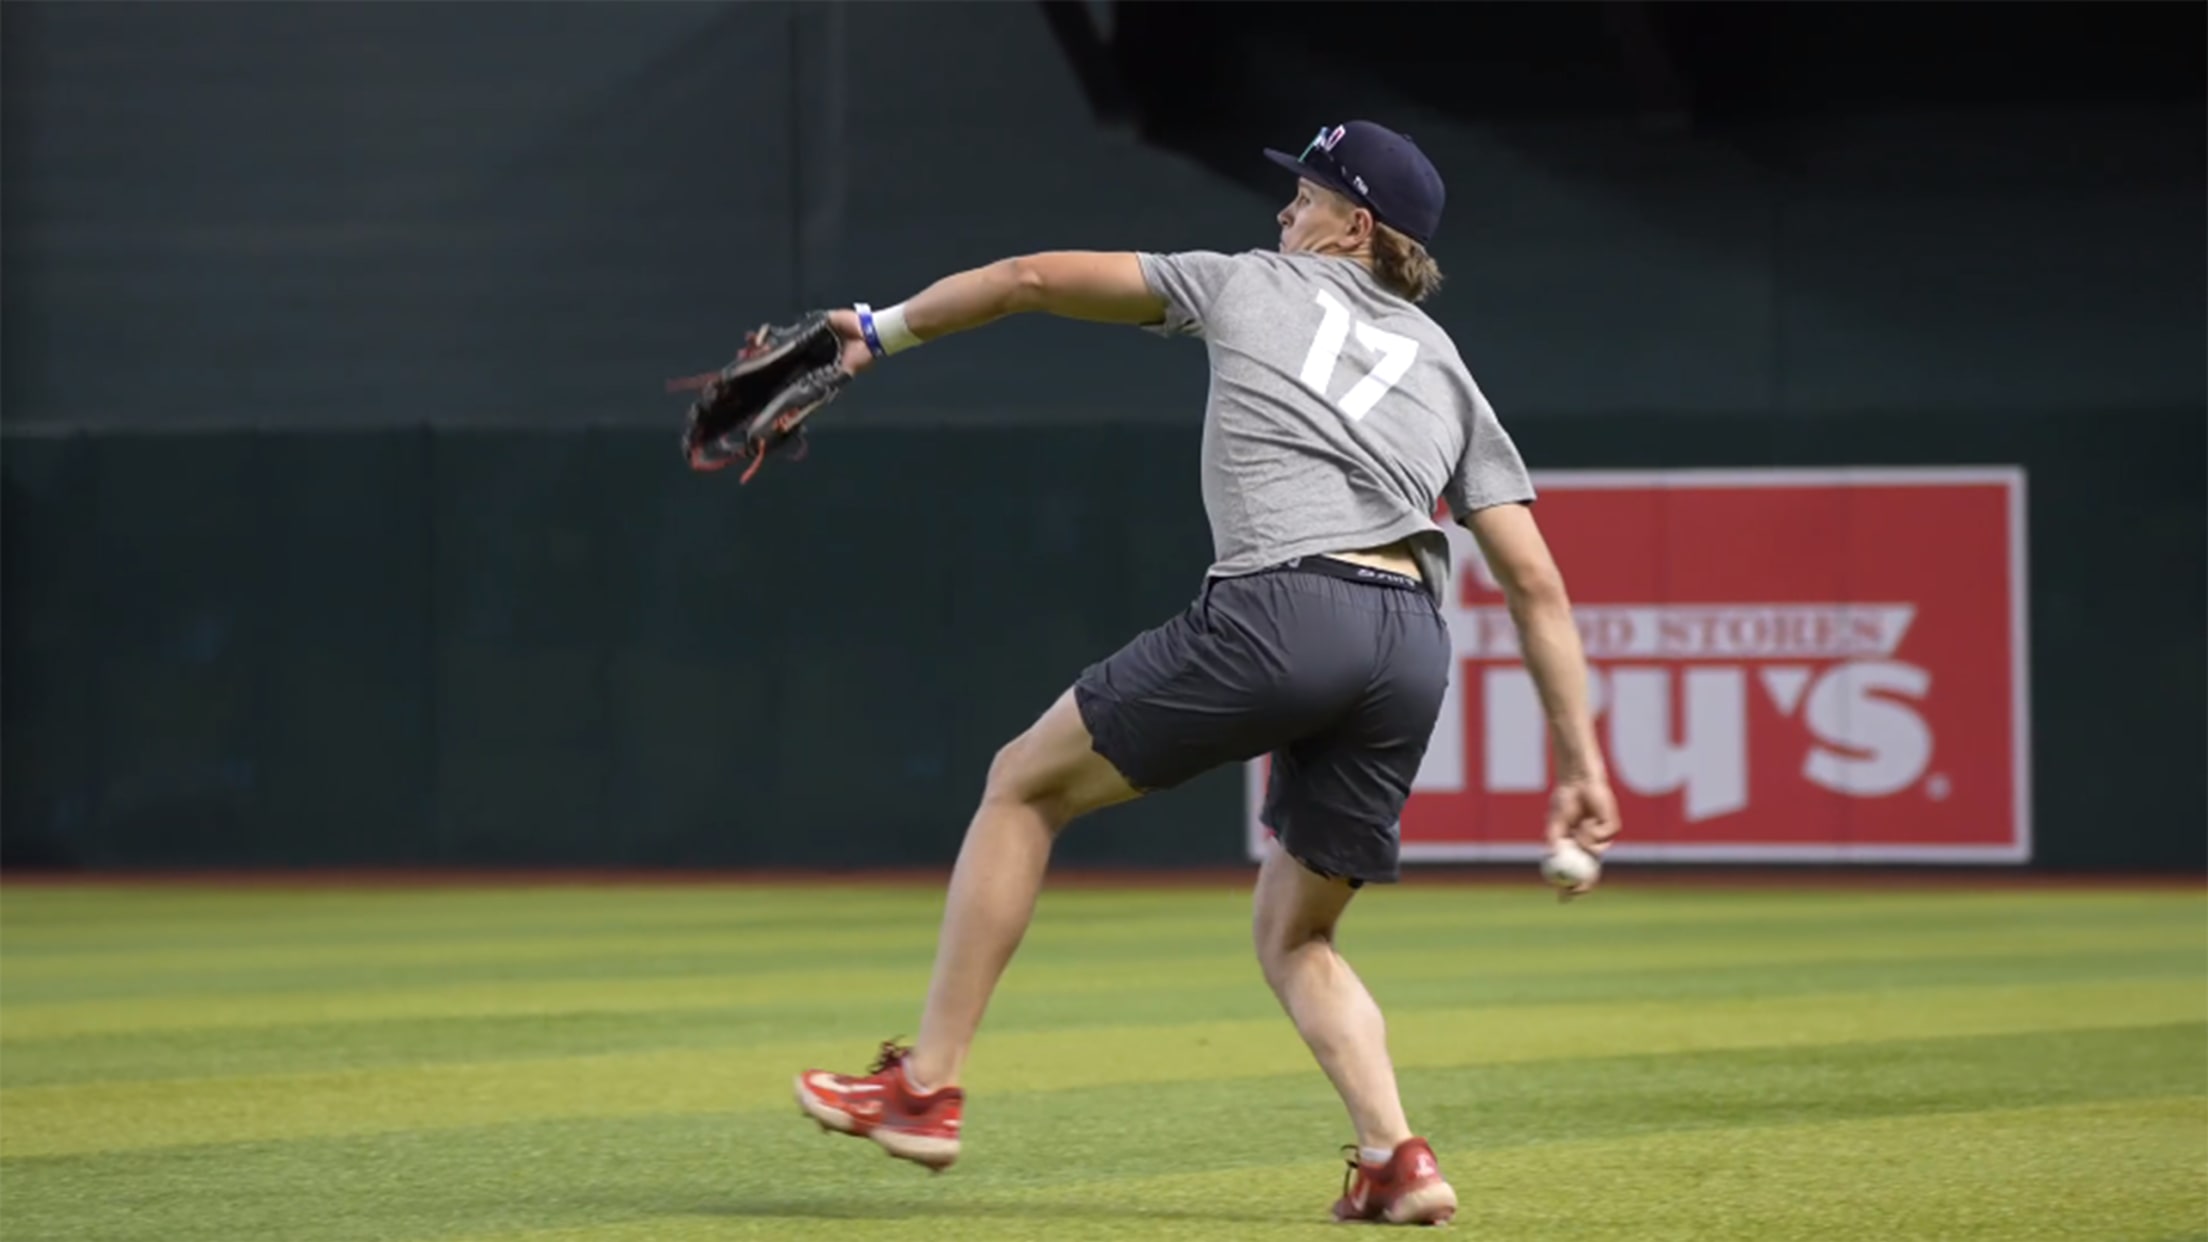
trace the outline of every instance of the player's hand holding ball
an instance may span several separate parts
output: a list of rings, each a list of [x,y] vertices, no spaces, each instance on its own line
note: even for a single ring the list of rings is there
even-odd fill
[[[1594,856],[1570,841],[1554,845],[1541,864],[1542,874],[1549,883],[1569,892],[1583,892],[1598,880],[1600,873],[1600,862]]]
[[[1547,826],[1549,852],[1540,866],[1544,878],[1558,889],[1560,901],[1568,901],[1591,890],[1600,879],[1601,857],[1620,831],[1619,814],[1605,776],[1600,773],[1561,779],[1553,792]]]

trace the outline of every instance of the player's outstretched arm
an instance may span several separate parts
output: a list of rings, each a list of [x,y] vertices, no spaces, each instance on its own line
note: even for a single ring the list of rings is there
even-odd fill
[[[1552,841],[1570,839],[1599,856],[1619,830],[1618,814],[1608,783],[1604,761],[1596,741],[1588,700],[1584,653],[1562,576],[1527,504],[1510,503],[1477,509],[1464,519],[1502,590],[1519,635],[1524,662],[1537,688],[1549,723],[1558,776],[1548,825]]]
[[[1165,302],[1149,288],[1136,255],[1130,252],[1054,251],[1014,257],[944,277],[901,304],[878,311],[841,310],[829,314],[837,333],[855,347],[846,349],[845,368],[857,372],[873,360],[951,334],[976,328],[1008,315],[1036,312],[1089,321],[1140,325],[1159,322],[1165,315]]]

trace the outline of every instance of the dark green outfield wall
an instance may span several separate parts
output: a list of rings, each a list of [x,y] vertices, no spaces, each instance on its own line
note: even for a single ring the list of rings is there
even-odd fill
[[[811,458],[745,487],[684,471],[667,432],[87,435],[5,441],[5,831],[6,861],[84,867],[280,864],[874,865],[948,861],[993,748],[1038,712],[1084,663],[1183,605],[1208,559],[1191,428],[829,430]],[[1543,467],[2020,462],[2029,472],[2034,822],[2041,866],[2200,868],[2204,855],[2204,432],[2197,411],[2097,415],[2094,441],[2080,448],[2076,418],[1560,419],[1527,422],[1519,439]],[[1240,856],[1240,783],[1231,772],[1099,819],[1069,839],[1064,858],[1136,864],[1230,861]]]

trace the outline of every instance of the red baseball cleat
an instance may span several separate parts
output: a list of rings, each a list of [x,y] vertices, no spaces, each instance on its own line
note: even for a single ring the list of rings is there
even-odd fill
[[[1334,1204],[1333,1215],[1337,1222],[1369,1221],[1396,1224],[1447,1224],[1454,1216],[1458,1202],[1452,1186],[1442,1177],[1432,1149],[1424,1139],[1414,1137],[1397,1146],[1386,1164],[1362,1164],[1353,1145],[1348,1147],[1350,1172],[1345,1177],[1343,1197]]]
[[[925,1094],[916,1093],[901,1064],[910,1051],[886,1040],[869,1076],[855,1077],[808,1069],[794,1082],[799,1107],[825,1129],[873,1140],[893,1156],[918,1163],[940,1173],[959,1156],[963,1090],[943,1087]]]

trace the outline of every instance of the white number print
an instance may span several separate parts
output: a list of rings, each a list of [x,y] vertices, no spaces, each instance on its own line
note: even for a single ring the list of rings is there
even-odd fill
[[[1361,420],[1407,373],[1418,353],[1418,341],[1353,319],[1348,308],[1330,292],[1322,290],[1315,294],[1324,315],[1300,371],[1300,381],[1322,397],[1327,397],[1340,354],[1353,328],[1360,345],[1379,355],[1377,363],[1333,403],[1352,421]]]

